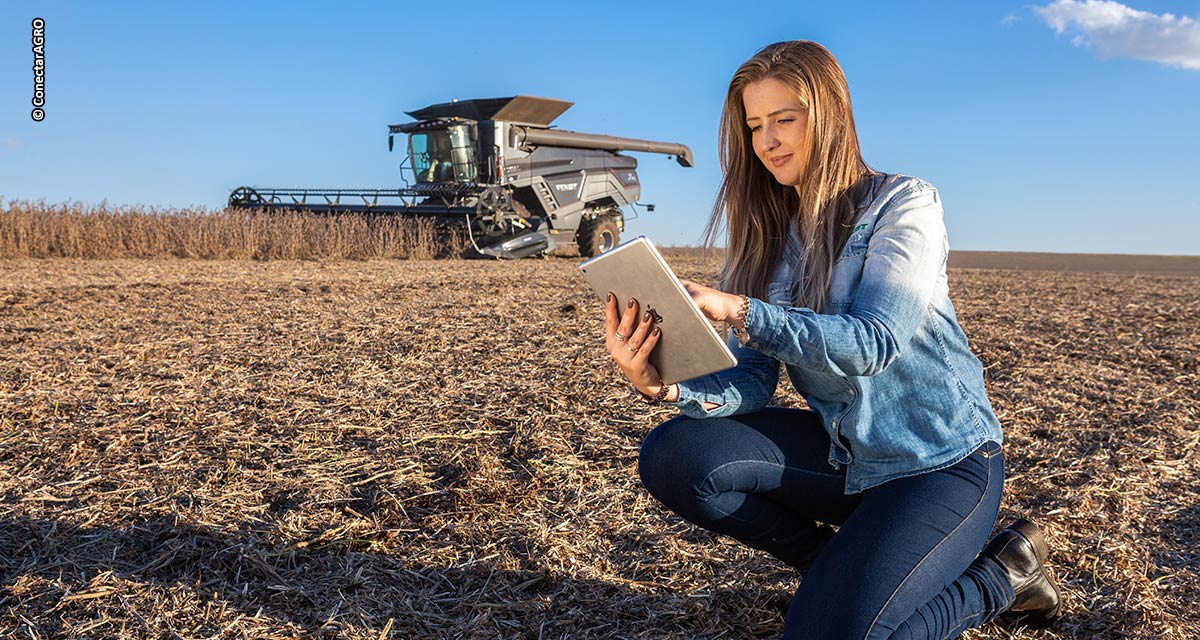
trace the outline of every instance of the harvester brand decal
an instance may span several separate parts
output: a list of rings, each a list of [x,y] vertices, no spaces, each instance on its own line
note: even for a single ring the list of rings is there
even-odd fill
[[[630,172],[626,174],[626,181],[632,183],[637,183],[637,178],[636,173]]]
[[[577,187],[579,183],[574,182],[570,183],[566,183],[560,184],[555,185],[555,189],[559,191],[565,192],[574,191]]]

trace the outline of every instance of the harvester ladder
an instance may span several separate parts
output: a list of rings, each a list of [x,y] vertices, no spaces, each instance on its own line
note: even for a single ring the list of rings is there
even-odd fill
[[[554,196],[548,184],[545,180],[539,180],[536,184],[539,197],[540,197],[547,212],[555,211],[558,207],[558,206]]]

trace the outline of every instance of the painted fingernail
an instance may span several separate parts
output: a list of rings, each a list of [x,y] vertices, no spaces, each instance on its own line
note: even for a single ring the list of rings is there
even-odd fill
[[[651,319],[651,314],[648,310],[643,316],[643,322],[649,322]]]
[[[661,330],[659,327],[655,327],[653,333],[656,337],[660,335],[661,334]]]
[[[613,299],[613,294],[612,292],[608,292],[606,298],[606,302],[611,302]]]
[[[634,307],[636,303],[636,299],[632,298],[631,297],[628,303],[628,308],[632,308]]]

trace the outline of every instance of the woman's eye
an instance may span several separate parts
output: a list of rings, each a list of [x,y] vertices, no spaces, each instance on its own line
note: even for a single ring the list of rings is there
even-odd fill
[[[794,121],[794,118],[785,118],[777,121],[777,122],[781,124],[785,123],[789,123]]]
[[[749,129],[751,133],[755,133],[761,129],[761,125],[756,125],[758,126],[751,126]]]

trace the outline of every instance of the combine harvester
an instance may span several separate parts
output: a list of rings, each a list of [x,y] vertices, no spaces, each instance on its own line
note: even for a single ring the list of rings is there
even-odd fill
[[[324,213],[353,212],[433,218],[445,223],[465,223],[473,246],[480,254],[500,258],[517,258],[543,254],[560,246],[576,244],[581,255],[591,257],[617,245],[625,220],[621,207],[637,202],[640,192],[636,159],[618,152],[637,151],[672,155],[684,168],[693,166],[692,152],[686,145],[551,129],[549,124],[574,103],[530,96],[467,100],[433,105],[408,114],[417,122],[389,126],[389,150],[393,150],[395,134],[406,134],[415,184],[398,189],[236,188],[229,197],[230,208],[314,211]]]

